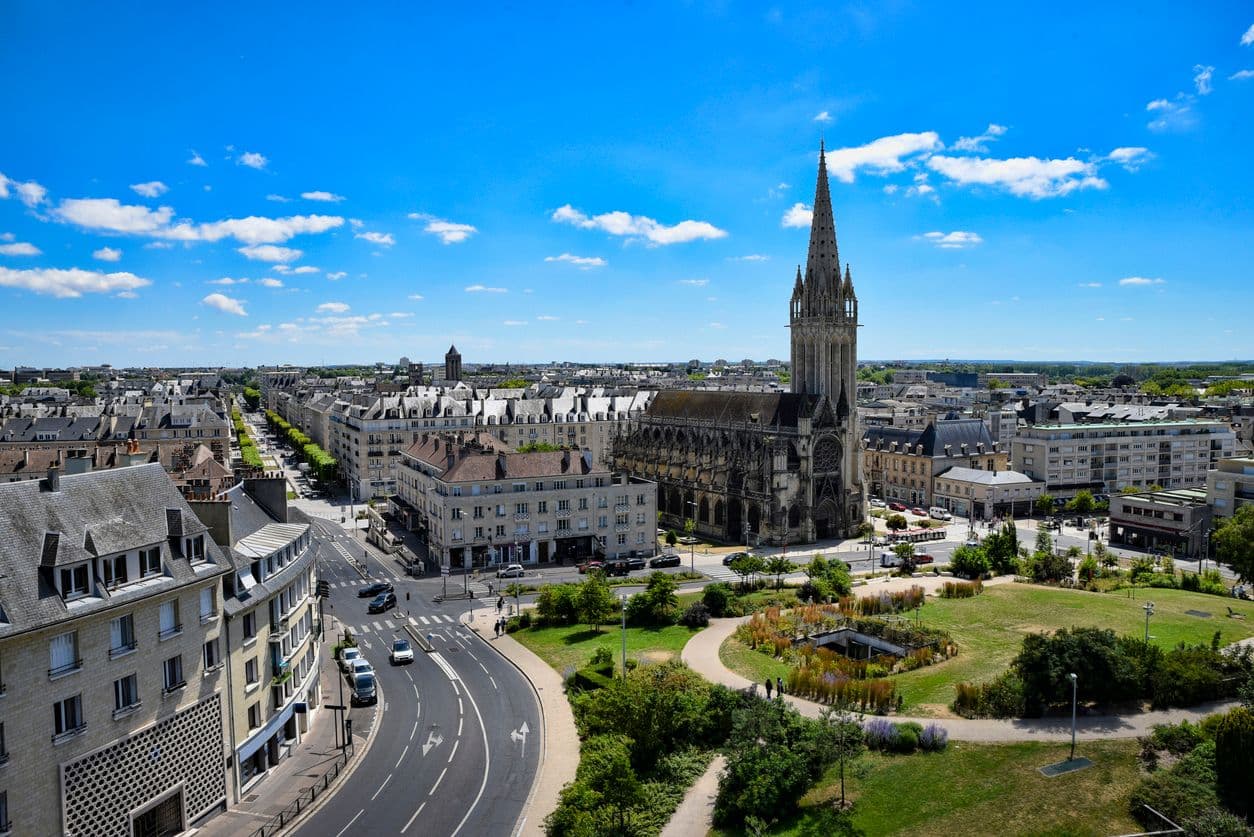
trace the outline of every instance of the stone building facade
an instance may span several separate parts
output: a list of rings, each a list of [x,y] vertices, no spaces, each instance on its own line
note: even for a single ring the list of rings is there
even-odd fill
[[[658,505],[664,525],[682,528],[686,519],[693,519],[701,536],[730,542],[793,543],[854,535],[863,519],[863,497],[855,405],[856,383],[857,301],[848,264],[841,273],[824,153],[821,148],[809,245],[804,274],[798,266],[790,306],[792,392],[784,393],[660,391],[647,410],[613,445],[613,467],[658,483]]]

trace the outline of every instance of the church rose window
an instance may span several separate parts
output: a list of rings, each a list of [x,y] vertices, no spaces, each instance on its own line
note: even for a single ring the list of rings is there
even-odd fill
[[[834,439],[826,438],[816,444],[814,452],[814,471],[820,472],[838,471],[840,463],[840,451],[838,443]]]

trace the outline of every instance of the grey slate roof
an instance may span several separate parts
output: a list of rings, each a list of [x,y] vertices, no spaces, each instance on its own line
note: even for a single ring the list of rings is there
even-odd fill
[[[1030,484],[1034,482],[1032,478],[1020,472],[1010,470],[992,471],[955,466],[942,472],[936,476],[972,483],[998,486],[1020,484]]]
[[[871,425],[866,427],[863,436],[867,449],[888,450],[896,443],[896,450],[902,453],[907,446],[913,454],[921,444],[922,455],[930,457],[964,456],[963,444],[966,444],[965,455],[977,454],[982,443],[984,453],[992,453],[994,441],[982,419],[940,419],[920,430],[890,426]]]
[[[193,569],[185,558],[171,552],[169,524],[173,520],[188,534],[207,531],[159,463],[60,477],[60,491],[46,491],[44,480],[0,484],[0,573],[5,577],[0,589],[0,606],[8,622],[0,623],[0,637],[37,629],[63,620],[140,599],[227,571],[229,566],[223,553],[206,537],[207,568]],[[67,606],[52,584],[54,566],[94,558],[93,554],[160,546],[165,575],[156,580],[133,583],[110,592],[98,586],[96,594]]]

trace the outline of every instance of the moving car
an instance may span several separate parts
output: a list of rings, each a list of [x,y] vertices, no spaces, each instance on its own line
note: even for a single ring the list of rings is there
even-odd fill
[[[578,572],[582,574],[592,571],[604,569],[604,562],[597,560],[588,560],[577,565]]]
[[[888,508],[893,511],[900,512],[905,512],[908,508],[903,504],[897,501],[893,501],[888,503]]]
[[[361,657],[361,653],[359,649],[355,647],[348,647],[341,650],[339,664],[342,671],[346,672],[350,670],[352,661]]]
[[[351,678],[352,690],[349,704],[356,706],[373,704],[377,702],[377,693],[374,672],[364,672],[356,674]]]
[[[876,498],[871,498],[868,505],[872,508],[886,508],[886,503],[882,499]]]
[[[943,508],[939,507],[931,507],[928,511],[929,516],[934,519],[944,521],[948,521],[952,520],[952,514]]]
[[[676,567],[681,565],[681,559],[678,554],[673,553],[656,556],[649,561],[649,568]]]
[[[521,564],[514,563],[496,571],[496,578],[521,578],[525,576],[525,571]]]
[[[629,570],[633,570],[644,569],[646,566],[646,560],[642,557],[631,557],[626,560]]]
[[[385,582],[376,582],[358,589],[357,597],[362,598],[373,598],[385,593],[389,593],[393,591],[393,587],[391,583]]]
[[[380,613],[396,606],[397,600],[395,593],[391,592],[378,594],[368,605],[368,613]]]
[[[730,566],[733,561],[742,557],[750,557],[751,553],[741,551],[729,554],[723,558],[722,563],[725,566]]]
[[[389,657],[390,661],[393,665],[398,665],[412,663],[414,659],[414,654],[408,640],[398,638],[393,641]]]
[[[678,538],[678,543],[685,545],[694,545],[699,543],[699,539],[694,536],[686,535]]]
[[[919,507],[914,507],[911,511],[912,514],[922,517],[927,517],[929,512]]]
[[[625,576],[629,574],[630,568],[626,560],[614,560],[605,563],[604,568],[606,576]]]

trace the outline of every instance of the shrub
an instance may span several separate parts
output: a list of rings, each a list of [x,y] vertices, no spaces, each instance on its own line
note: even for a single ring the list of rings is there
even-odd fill
[[[517,618],[517,627],[520,629],[529,629],[532,625],[532,616],[530,611],[523,611]]]
[[[919,745],[921,749],[931,752],[938,752],[946,749],[948,741],[948,737],[947,730],[934,723],[924,727],[919,737]]]
[[[1026,712],[1023,680],[1011,669],[983,684],[958,683],[956,687],[956,696],[953,706],[954,711],[961,716],[970,718],[981,717],[1003,718],[1022,717]]]
[[[590,660],[590,666],[595,669],[608,668],[613,668],[613,651],[607,646],[601,646],[594,650]]]
[[[869,749],[883,751],[888,749],[896,734],[896,725],[884,718],[873,718],[865,723],[863,727],[864,737],[864,742]]]
[[[577,623],[579,613],[579,585],[566,583],[542,586],[536,597],[536,613],[541,624],[552,625],[565,625]]]
[[[1254,713],[1244,707],[1238,707],[1228,712],[1216,730],[1215,745],[1215,765],[1217,785],[1220,796],[1230,809],[1243,816],[1248,816],[1251,810],[1250,790],[1254,787]]]
[[[938,595],[942,598],[970,598],[980,594],[983,590],[983,586],[980,580],[977,579],[969,582],[944,582]]]
[[[1137,820],[1152,830],[1163,827],[1161,821],[1145,807],[1150,806],[1177,823],[1189,818],[1198,816],[1210,808],[1218,807],[1218,797],[1215,789],[1214,746],[1204,742],[1167,770],[1158,770],[1141,782],[1131,795],[1129,802],[1129,811]]]
[[[1218,652],[1206,647],[1179,647],[1166,653],[1161,664],[1152,675],[1151,694],[1153,705],[1157,708],[1195,705],[1202,702],[1218,699],[1221,695],[1220,669],[1222,661]]]
[[[1164,750],[1175,755],[1182,755],[1190,752],[1205,739],[1202,728],[1186,720],[1178,724],[1161,724],[1155,725],[1150,737],[1150,742],[1155,749]]]
[[[1189,837],[1251,837],[1254,832],[1241,818],[1228,811],[1218,807],[1210,807],[1195,815],[1185,818],[1179,823]]]
[[[680,618],[680,622],[684,625],[690,628],[703,628],[708,626],[710,615],[706,606],[702,601],[697,601],[690,604],[686,609]]]
[[[891,746],[892,752],[900,754],[910,754],[919,748],[920,738],[923,729],[919,724],[911,722],[896,724]]]
[[[950,560],[949,569],[956,575],[971,578],[979,578],[991,570],[991,564],[984,548],[976,546],[968,546],[964,545],[955,550]]]
[[[729,584],[718,582],[705,587],[702,596],[702,601],[708,610],[710,617],[725,617],[733,614],[735,595]]]
[[[1149,576],[1155,573],[1155,565],[1153,560],[1147,557],[1142,556],[1134,559],[1131,563],[1129,570],[1129,574],[1131,579],[1134,584],[1141,583],[1143,576]]]

